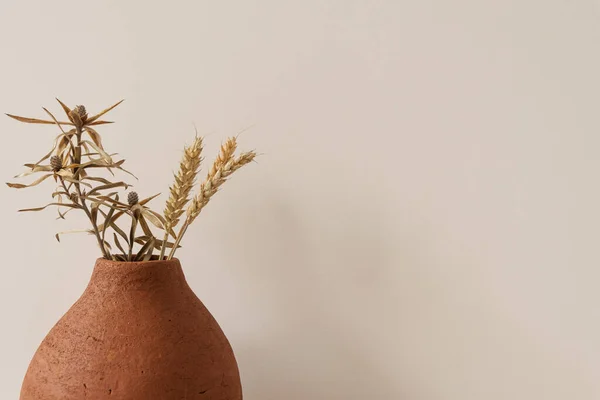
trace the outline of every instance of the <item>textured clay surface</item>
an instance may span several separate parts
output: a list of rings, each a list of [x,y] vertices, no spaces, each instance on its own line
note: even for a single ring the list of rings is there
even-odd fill
[[[81,297],[53,328],[41,344],[31,362],[23,383],[20,400],[82,400],[86,399],[131,400],[181,400],[186,399],[219,400],[242,400],[242,393],[238,369],[231,346],[216,321],[188,286],[178,260],[131,263],[116,262],[100,259],[96,264],[90,283]]]

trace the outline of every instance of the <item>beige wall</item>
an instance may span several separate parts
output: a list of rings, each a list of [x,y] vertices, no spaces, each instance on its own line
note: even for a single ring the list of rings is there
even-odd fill
[[[106,147],[122,154],[141,179],[137,189],[142,195],[167,190],[183,144],[193,136],[193,122],[207,138],[207,155],[213,155],[223,137],[254,124],[240,139],[241,147],[262,152],[259,164],[247,169],[227,185],[189,236],[180,254],[192,287],[211,309],[231,339],[238,356],[247,400],[527,400],[600,399],[600,116],[600,9],[595,1],[523,0],[329,1],[1,1],[0,6],[0,111],[43,117],[42,105],[57,110],[54,97],[95,110],[123,97],[128,100],[112,115],[119,123],[104,129]],[[83,290],[98,252],[91,237],[68,237],[59,245],[52,236],[55,231],[83,226],[84,220],[54,221],[54,214],[16,215],[16,208],[43,203],[50,186],[28,192],[1,191],[4,259],[0,284],[0,399],[16,399],[28,360],[47,331]],[[50,127],[24,126],[2,117],[0,125],[4,145],[0,165],[5,180],[47,148],[54,132]]]

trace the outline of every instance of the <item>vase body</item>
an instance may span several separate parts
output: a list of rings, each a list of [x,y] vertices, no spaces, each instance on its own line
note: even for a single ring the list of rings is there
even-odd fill
[[[118,262],[100,259],[96,263],[90,282],[81,297],[59,321],[44,339],[31,361],[22,386],[20,400],[178,400],[183,399],[242,400],[242,392],[238,368],[231,346],[216,321],[188,285],[178,260],[138,262]]]

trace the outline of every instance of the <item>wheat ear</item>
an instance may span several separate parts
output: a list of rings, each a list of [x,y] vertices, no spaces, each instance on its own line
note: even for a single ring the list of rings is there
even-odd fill
[[[238,157],[229,161],[224,165],[218,168],[212,176],[207,177],[207,180],[201,184],[199,193],[193,198],[191,203],[187,210],[187,220],[191,223],[197,218],[201,211],[208,203],[214,194],[216,194],[222,184],[228,179],[231,174],[245,165],[253,161],[256,156],[255,152],[252,151],[243,153]]]
[[[205,181],[201,184],[199,192],[192,200],[187,209],[187,217],[185,222],[177,236],[176,241],[170,253],[168,259],[172,258],[182,238],[190,224],[196,219],[202,210],[208,203],[212,197],[233,173],[245,165],[251,162],[255,159],[256,155],[255,151],[245,152],[234,158],[233,152],[222,152],[215,161]],[[226,157],[221,157],[224,153]]]
[[[166,203],[163,214],[165,221],[165,233],[159,259],[163,259],[166,250],[169,234],[179,222],[180,218],[184,212],[184,208],[189,201],[189,195],[191,190],[195,183],[202,159],[201,155],[203,147],[202,138],[196,136],[192,145],[184,147],[184,153],[180,162],[179,170],[175,176],[175,180],[173,184],[170,188],[170,195]]]

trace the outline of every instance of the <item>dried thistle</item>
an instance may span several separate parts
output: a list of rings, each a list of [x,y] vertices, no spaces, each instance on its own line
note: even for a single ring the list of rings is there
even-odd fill
[[[88,115],[85,106],[81,105],[77,105],[71,112],[70,115],[69,115],[72,121],[76,120],[80,122],[81,125],[84,125],[87,121]]]
[[[133,206],[139,203],[139,197],[137,193],[138,192],[133,191],[131,193],[130,191],[127,198],[129,206]]]
[[[60,171],[62,168],[63,167],[61,158],[58,156],[55,155],[50,158],[50,166],[51,166],[53,171],[56,172]]]

